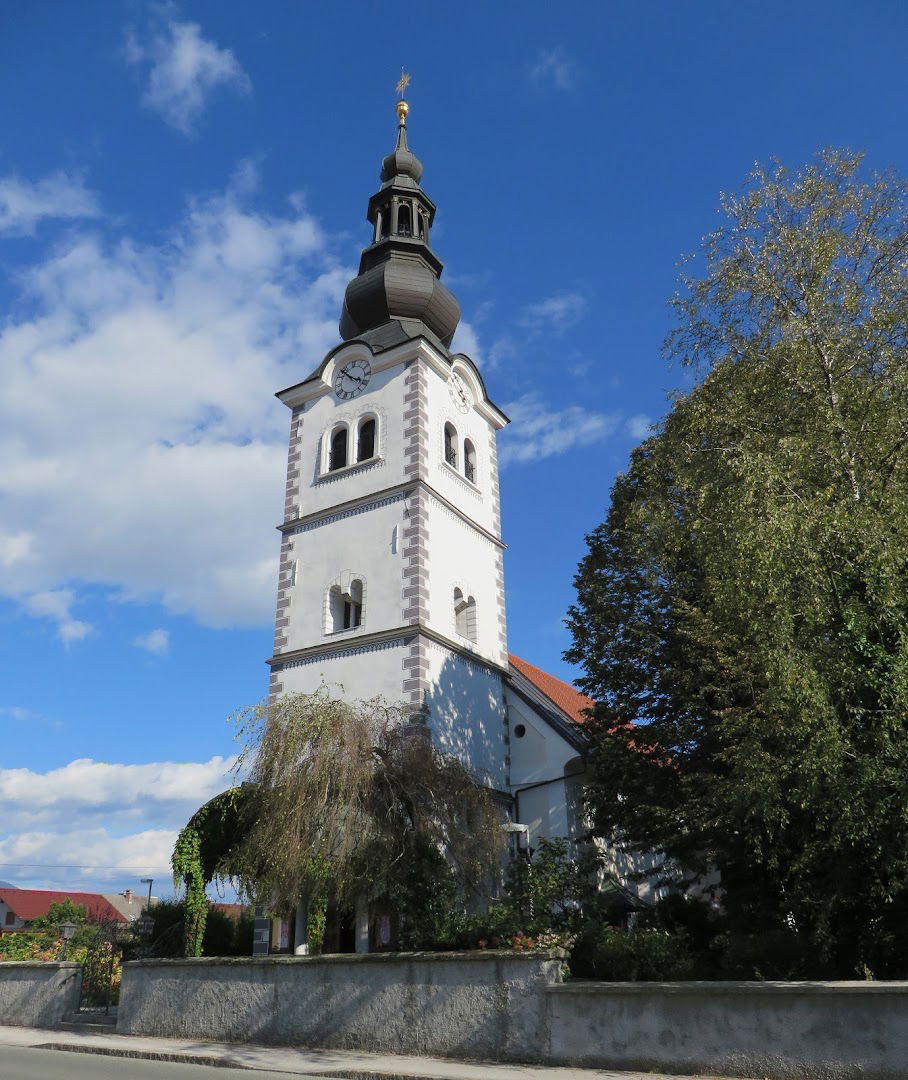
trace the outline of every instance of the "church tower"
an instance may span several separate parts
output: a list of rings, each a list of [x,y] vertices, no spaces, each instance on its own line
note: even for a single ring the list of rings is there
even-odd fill
[[[406,702],[425,719],[439,748],[459,755],[500,792],[509,790],[506,684],[508,672],[496,436],[508,419],[489,399],[478,368],[467,355],[449,351],[460,314],[456,299],[441,281],[442,263],[429,244],[436,208],[421,187],[422,165],[407,146],[407,102],[399,101],[396,148],[383,160],[378,191],[367,202],[372,239],[362,253],[358,274],[347,287],[339,328],[341,341],[308,378],[276,395],[292,412],[270,693],[311,692],[323,683],[342,687],[346,698],[361,699],[380,695],[392,702]]]

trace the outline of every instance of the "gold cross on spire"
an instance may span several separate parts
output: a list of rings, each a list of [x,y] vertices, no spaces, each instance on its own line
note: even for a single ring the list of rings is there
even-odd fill
[[[403,99],[406,90],[411,80],[410,74],[404,71],[402,66],[400,78],[396,86],[396,90],[401,100]]]

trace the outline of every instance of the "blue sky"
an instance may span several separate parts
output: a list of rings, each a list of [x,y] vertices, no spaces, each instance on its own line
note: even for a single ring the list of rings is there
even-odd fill
[[[164,894],[174,833],[198,804],[221,788],[235,747],[227,714],[266,692],[288,417],[272,393],[306,376],[336,340],[341,297],[368,236],[364,209],[394,135],[393,88],[402,65],[412,72],[410,138],[425,166],[424,187],[440,208],[432,239],[464,314],[456,345],[478,360],[493,398],[514,420],[500,442],[510,647],[525,659],[567,679],[563,620],[585,534],[603,518],[612,480],[683,377],[659,358],[680,257],[715,225],[720,191],[740,188],[752,164],[775,156],[796,167],[826,145],[865,150],[870,167],[907,173],[905,48],[908,8],[900,3],[483,4],[423,6],[417,13],[373,3],[91,2],[59,4],[6,0],[0,46],[0,555],[0,879],[28,886],[124,889],[151,873]]]

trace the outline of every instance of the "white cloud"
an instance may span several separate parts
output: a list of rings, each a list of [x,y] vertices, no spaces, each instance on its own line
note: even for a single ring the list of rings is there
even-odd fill
[[[586,299],[578,293],[563,293],[554,295],[534,304],[524,307],[520,322],[530,330],[537,333],[546,330],[560,332],[579,321],[585,313],[587,305]]]
[[[465,321],[460,321],[450,348],[453,353],[463,352],[472,359],[479,367],[482,363],[482,352],[477,334],[472,325]]]
[[[0,233],[19,234],[32,234],[38,223],[46,219],[75,219],[97,217],[101,212],[96,196],[86,188],[81,177],[68,175],[62,172],[57,172],[35,182],[24,181],[15,176],[0,177]]]
[[[558,410],[547,404],[538,393],[529,393],[504,406],[505,413],[510,417],[511,423],[502,433],[499,456],[502,466],[534,462],[603,440],[615,431],[619,420],[614,416],[593,412],[578,405],[570,405]]]
[[[18,723],[23,723],[31,718],[31,714],[29,710],[20,706],[0,706],[0,717],[7,717]]]
[[[578,79],[578,70],[576,65],[560,46],[550,50],[543,49],[539,52],[536,63],[530,68],[530,77],[533,81],[553,86],[556,90],[565,91],[573,89]]]
[[[135,638],[133,642],[134,646],[145,650],[153,654],[160,655],[168,651],[170,644],[170,639],[169,632],[165,629],[157,628]]]
[[[337,266],[314,219],[302,210],[278,217],[249,209],[250,166],[225,195],[194,202],[165,244],[143,245],[127,237],[110,244],[93,234],[71,234],[47,256],[18,276],[23,289],[12,309],[25,314],[0,326],[0,500],[5,510],[0,539],[0,594],[19,600],[31,614],[55,619],[65,641],[87,635],[90,627],[71,616],[80,584],[100,586],[113,599],[153,599],[211,626],[263,625],[273,617],[277,548],[272,529],[282,510],[289,414],[272,394],[310,373],[334,341],[345,284],[354,271]]]
[[[228,786],[228,775],[236,759],[215,756],[206,762],[192,763],[157,762],[142,764],[103,763],[88,759],[79,759],[45,773],[37,773],[29,769],[0,769],[0,818],[6,821],[10,814],[26,809],[35,814],[50,810],[60,813],[89,809],[111,813],[133,807],[148,808],[154,804],[191,803],[197,807]]]
[[[203,37],[199,24],[170,19],[162,28],[150,31],[148,43],[141,43],[133,30],[127,36],[125,54],[129,62],[147,71],[148,81],[143,96],[143,104],[159,113],[171,125],[185,134],[191,135],[212,91],[223,84],[245,94],[251,92],[251,82],[232,51],[221,48]]]
[[[71,610],[75,597],[73,590],[66,588],[60,588],[31,593],[23,598],[22,606],[31,615],[50,618],[56,622],[58,635],[65,644],[84,639],[94,630],[91,624],[72,617]]]
[[[136,887],[136,878],[143,876],[161,877],[155,893],[170,892],[170,859],[179,829],[148,829],[116,837],[101,825],[93,828],[61,832],[29,830],[0,840],[0,873],[7,880],[14,879],[26,887],[53,888],[81,888],[89,890],[120,891],[126,886]]]
[[[651,429],[653,421],[650,417],[644,414],[640,414],[629,417],[625,422],[625,429],[628,435],[632,438],[640,440],[647,438],[651,433]]]
[[[0,836],[0,865],[0,877],[54,888],[83,881],[114,883],[119,890],[141,873],[169,876],[170,857],[178,832],[197,808],[231,784],[231,771],[236,759],[216,756],[205,762],[184,763],[158,762],[143,764],[104,763],[82,758],[43,773],[25,769],[0,769],[0,816],[5,834]],[[72,870],[52,869],[63,866],[76,868]]]

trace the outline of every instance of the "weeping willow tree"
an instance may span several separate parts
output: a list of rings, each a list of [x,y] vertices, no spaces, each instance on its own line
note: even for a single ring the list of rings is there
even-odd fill
[[[339,699],[326,686],[313,694],[292,694],[242,710],[236,717],[243,748],[236,768],[245,781],[225,805],[206,814],[207,825],[229,821],[233,831],[229,843],[204,842],[205,827],[194,829],[201,846],[196,854],[193,834],[180,834],[190,865],[201,869],[192,882],[184,876],[187,890],[204,897],[205,875],[227,874],[243,894],[273,911],[291,911],[302,898],[308,898],[310,946],[320,947],[329,895],[341,906],[353,906],[359,898],[394,898],[412,894],[416,887],[428,898],[441,877],[464,898],[484,887],[498,871],[504,839],[492,794],[460,760],[433,747],[426,725],[412,722],[411,710],[381,701],[350,702]]]

